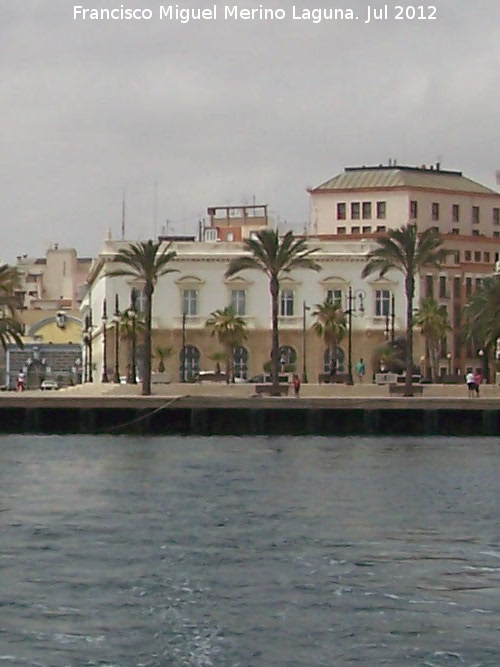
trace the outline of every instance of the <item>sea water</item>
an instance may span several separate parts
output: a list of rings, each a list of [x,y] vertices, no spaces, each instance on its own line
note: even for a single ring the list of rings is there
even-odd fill
[[[500,440],[496,438],[223,438],[51,437],[15,436],[0,439],[0,665],[156,667],[326,667],[350,665],[500,666]]]

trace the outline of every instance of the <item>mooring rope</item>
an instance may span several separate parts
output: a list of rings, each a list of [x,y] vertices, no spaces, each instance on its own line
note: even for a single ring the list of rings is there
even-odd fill
[[[183,398],[188,398],[190,395],[179,395],[181,396],[176,396],[171,399],[164,404],[147,413],[127,422],[121,423],[123,424],[116,425],[104,430],[103,433],[107,433],[117,429],[121,429],[139,422],[150,417],[160,411],[168,407],[177,401]]]

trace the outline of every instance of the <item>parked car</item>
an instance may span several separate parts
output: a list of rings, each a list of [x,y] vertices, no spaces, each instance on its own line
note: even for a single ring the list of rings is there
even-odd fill
[[[58,383],[54,380],[51,380],[47,379],[42,381],[41,386],[40,385],[41,390],[56,390],[60,387],[58,387]]]

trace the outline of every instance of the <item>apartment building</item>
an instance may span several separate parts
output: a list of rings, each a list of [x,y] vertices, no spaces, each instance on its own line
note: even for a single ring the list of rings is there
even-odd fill
[[[492,273],[500,252],[500,194],[493,190],[464,176],[462,172],[442,169],[440,164],[416,167],[399,165],[391,161],[388,165],[366,166],[349,168],[318,186],[310,189],[310,228],[318,237],[342,242],[347,239],[372,238],[410,222],[415,222],[421,231],[433,227],[442,234],[445,246],[452,251],[447,261],[439,270],[431,269],[424,271],[420,277],[420,295],[433,296],[447,308],[452,330],[442,346],[441,371],[462,372],[466,369],[480,365],[480,351],[462,342],[459,332],[463,305],[484,277]]]

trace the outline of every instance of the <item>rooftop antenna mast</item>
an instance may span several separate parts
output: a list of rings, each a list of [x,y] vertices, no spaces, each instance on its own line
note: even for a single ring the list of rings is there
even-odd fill
[[[153,218],[154,228],[154,237],[156,240],[157,232],[157,220],[158,198],[158,184],[155,180],[154,189],[154,197]]]
[[[122,203],[122,211],[121,232],[121,240],[125,240],[125,221],[126,199],[126,191],[124,188]]]

